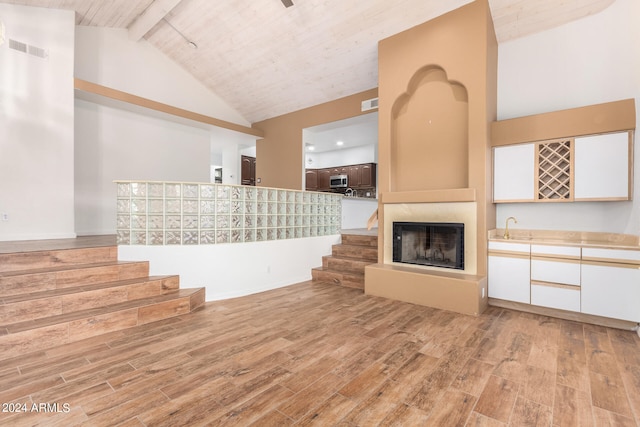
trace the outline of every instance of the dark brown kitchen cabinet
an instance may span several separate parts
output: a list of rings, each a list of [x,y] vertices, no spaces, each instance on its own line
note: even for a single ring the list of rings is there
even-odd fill
[[[332,175],[332,171],[329,167],[329,169],[317,169],[317,191],[330,191],[330,176]]]
[[[361,173],[362,167],[365,165],[353,165],[348,167],[348,183],[349,187],[353,187],[352,188],[361,186]]]
[[[368,164],[364,164],[360,165],[360,181],[359,185],[362,187],[376,187],[376,163],[370,163]]]
[[[256,170],[256,157],[244,156],[244,154],[241,158],[241,184],[255,186]]]
[[[305,188],[309,191],[332,191],[330,185],[330,177],[337,175],[346,175],[348,179],[348,187],[354,189],[371,189],[376,187],[376,163],[363,164],[334,167],[319,169],[305,169],[306,183]]]
[[[316,169],[307,169],[305,173],[306,190],[309,191],[317,191],[318,189],[318,170]]]

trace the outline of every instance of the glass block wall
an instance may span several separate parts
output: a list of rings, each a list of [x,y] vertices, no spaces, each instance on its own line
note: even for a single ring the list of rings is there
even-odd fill
[[[117,181],[117,243],[123,245],[189,245],[249,242],[287,239],[338,234],[341,227],[341,195],[325,193],[288,190],[271,188],[201,183]]]

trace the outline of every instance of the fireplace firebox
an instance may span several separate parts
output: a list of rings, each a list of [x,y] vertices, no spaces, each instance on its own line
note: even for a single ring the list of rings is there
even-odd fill
[[[464,270],[464,224],[460,223],[401,222],[393,222],[393,261],[403,263]]]

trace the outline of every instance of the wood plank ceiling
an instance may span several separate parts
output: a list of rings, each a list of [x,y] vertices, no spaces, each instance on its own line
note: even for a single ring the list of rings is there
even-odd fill
[[[285,9],[281,0],[5,0],[6,3],[75,10],[77,25],[127,28],[133,40],[142,37],[193,75],[252,123],[369,89],[377,87],[377,41],[427,21],[470,2],[472,0],[378,0],[356,1],[334,0],[293,0],[294,6]],[[497,37],[500,43],[557,26],[602,11],[615,0],[489,0]],[[190,48],[188,41],[195,43],[198,49]]]

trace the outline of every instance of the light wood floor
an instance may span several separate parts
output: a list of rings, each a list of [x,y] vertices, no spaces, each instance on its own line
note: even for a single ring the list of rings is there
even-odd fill
[[[27,252],[70,249],[88,248],[108,246],[116,246],[116,235],[96,235],[94,236],[82,236],[75,238],[60,239],[40,240],[8,241],[0,241],[0,254],[5,254],[19,252]]]
[[[640,420],[640,338],[634,333],[495,308],[477,318],[364,295],[360,291],[323,283],[307,282],[252,296],[210,303],[196,313],[0,362],[0,399],[4,410],[17,408],[8,402],[18,403],[27,413],[0,413],[0,424],[64,426],[84,424],[92,426],[231,425],[284,426],[288,425],[355,426],[395,425],[476,426],[635,426]],[[57,413],[33,412],[33,403],[39,408],[61,411]]]

